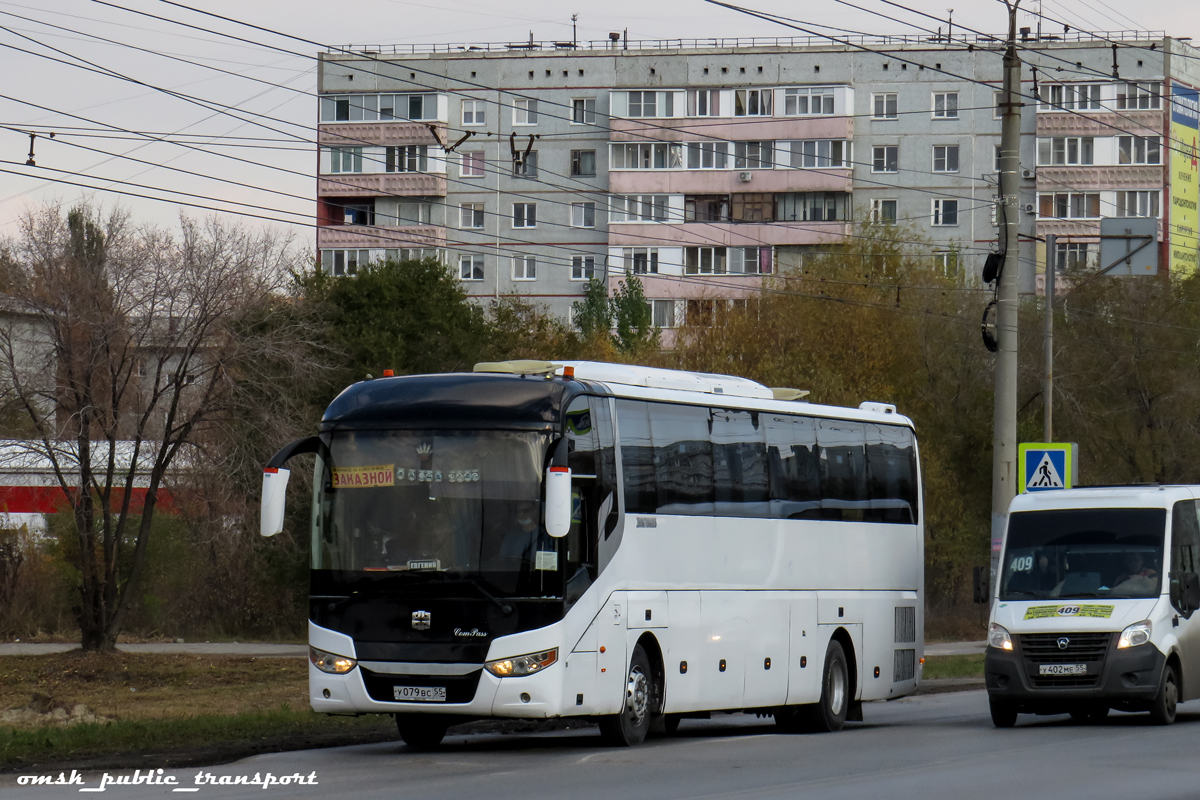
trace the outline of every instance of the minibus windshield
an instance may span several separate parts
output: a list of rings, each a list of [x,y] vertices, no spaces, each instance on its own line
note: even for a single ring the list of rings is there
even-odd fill
[[[1161,592],[1166,510],[1159,508],[1094,508],[1016,512],[1010,515],[999,596],[1002,601],[1045,598],[1135,598],[1156,597]]]

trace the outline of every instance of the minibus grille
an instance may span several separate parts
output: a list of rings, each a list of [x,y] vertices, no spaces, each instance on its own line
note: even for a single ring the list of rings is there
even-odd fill
[[[1067,633],[1025,634],[1019,636],[1020,647],[1027,668],[1027,672],[1034,687],[1047,688],[1090,687],[1099,684],[1104,663],[1114,634],[1107,632],[1065,632]],[[1089,675],[1039,675],[1039,666],[1043,664],[1088,664]],[[1065,640],[1065,646],[1060,646],[1060,640]]]

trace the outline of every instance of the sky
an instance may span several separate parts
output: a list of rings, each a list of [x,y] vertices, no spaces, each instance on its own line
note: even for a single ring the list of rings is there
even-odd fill
[[[372,0],[338,3],[309,0],[39,0],[0,1],[0,211],[0,238],[17,235],[21,216],[46,204],[72,205],[84,201],[99,208],[126,208],[138,223],[171,228],[182,214],[201,218],[217,214],[290,233],[299,245],[311,244],[315,188],[315,55],[327,47],[405,44],[510,42],[571,40],[573,12],[579,41],[607,39],[610,31],[628,30],[630,39],[667,39],[799,36],[803,33],[701,0],[609,0],[601,7],[558,0],[511,0],[507,2]],[[731,4],[796,20],[796,24],[836,36],[836,28],[871,34],[929,35],[952,15],[955,30],[1002,35],[1007,17],[1003,0],[940,0],[935,4],[870,0],[832,0],[814,5],[780,0],[731,0]],[[1084,30],[1162,30],[1175,37],[1200,36],[1200,3],[1146,0],[1132,7],[1117,0],[1041,0],[1042,15]],[[1036,18],[1021,11],[1019,25],[1036,27]],[[34,166],[25,165],[34,133]],[[231,18],[227,22],[191,9]]]

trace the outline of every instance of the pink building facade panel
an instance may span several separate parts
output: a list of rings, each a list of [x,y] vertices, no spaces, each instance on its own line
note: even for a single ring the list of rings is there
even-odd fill
[[[318,127],[318,141],[320,145],[339,146],[382,145],[434,145],[439,144],[431,133],[429,125],[422,123],[391,121],[383,123],[324,123]],[[430,123],[437,128],[443,142],[447,136],[445,123]]]
[[[318,229],[318,248],[390,248],[413,247],[445,247],[445,229],[434,226],[378,226],[365,230],[359,226],[326,226]]]
[[[817,191],[847,192],[851,190],[851,169],[802,169],[780,168],[749,170],[614,170],[609,173],[610,191],[617,194],[718,194],[766,192],[777,193]],[[750,180],[742,181],[741,176],[744,172],[750,174]]]
[[[382,196],[446,196],[446,178],[441,175],[429,173],[378,173],[376,174],[347,174],[339,175],[335,178],[318,177],[317,196],[322,197],[332,196],[357,197],[377,195]]]

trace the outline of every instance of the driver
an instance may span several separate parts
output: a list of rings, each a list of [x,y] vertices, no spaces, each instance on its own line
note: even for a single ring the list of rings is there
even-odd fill
[[[1157,576],[1157,571],[1145,563],[1144,555],[1141,551],[1131,550],[1124,555],[1122,573],[1115,579],[1114,584],[1120,584],[1133,579],[1140,578],[1151,580]]]

